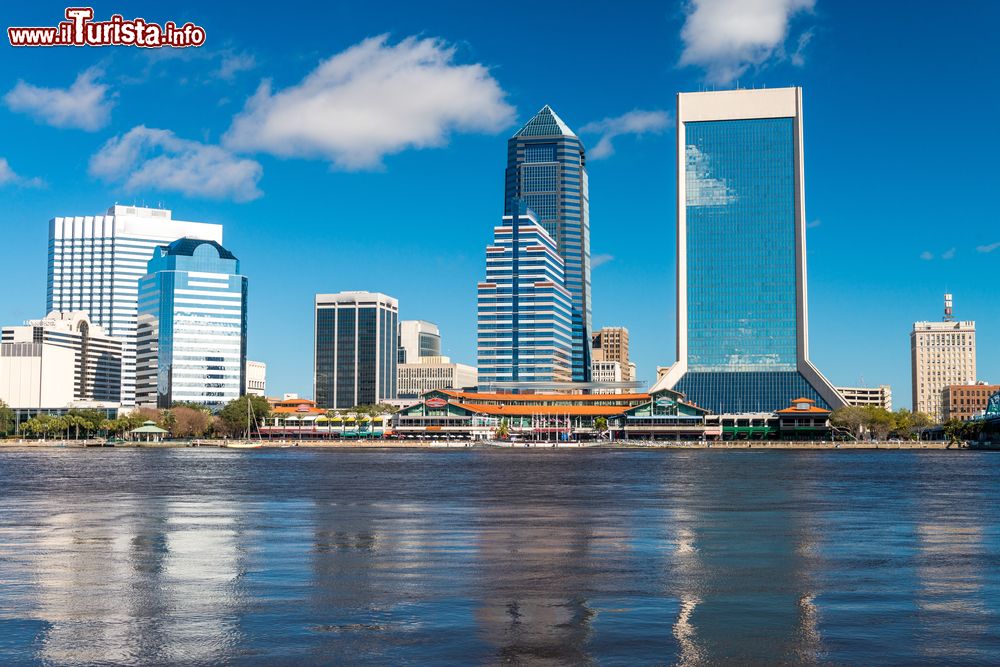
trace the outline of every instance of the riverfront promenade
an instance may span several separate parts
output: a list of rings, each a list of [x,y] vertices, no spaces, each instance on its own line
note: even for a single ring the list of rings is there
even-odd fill
[[[666,441],[598,441],[581,443],[520,441],[516,442],[494,441],[374,440],[350,441],[311,440],[263,441],[244,441],[205,439],[190,441],[173,441],[156,443],[136,442],[114,443],[114,448],[145,448],[152,449],[201,447],[243,449],[273,449],[295,447],[319,449],[409,449],[492,448],[515,449],[750,449],[785,450],[908,450],[947,449],[958,450],[967,448],[965,443],[951,444],[946,441],[827,442],[823,441],[720,441],[711,442],[691,441],[672,442]],[[2,440],[0,444],[2,448],[93,448],[112,447],[97,440]]]

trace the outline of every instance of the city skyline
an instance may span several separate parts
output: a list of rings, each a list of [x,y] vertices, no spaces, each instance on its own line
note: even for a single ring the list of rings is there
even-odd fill
[[[4,147],[0,194],[7,204],[7,242],[0,255],[8,276],[21,279],[0,310],[8,324],[39,317],[46,279],[36,268],[45,259],[45,226],[52,217],[98,214],[114,202],[162,202],[179,217],[226,225],[227,239],[255,284],[250,304],[250,357],[268,362],[271,391],[310,394],[310,346],[284,346],[288,329],[309,331],[313,293],[367,288],[399,297],[402,317],[434,320],[448,336],[444,354],[461,363],[475,359],[475,278],[481,274],[481,252],[496,222],[504,139],[544,104],[551,104],[586,144],[592,198],[593,326],[628,326],[640,379],[651,386],[656,368],[674,362],[673,320],[673,127],[654,112],[669,113],[674,92],[713,87],[803,85],[808,109],[805,152],[812,359],[835,385],[891,384],[900,408],[909,402],[909,351],[905,335],[913,321],[936,319],[942,292],[955,293],[958,318],[976,320],[982,341],[977,380],[1000,378],[1000,362],[986,347],[1000,324],[986,281],[998,262],[995,216],[981,194],[990,190],[988,156],[1000,142],[987,119],[998,93],[982,88],[962,66],[947,67],[919,46],[929,33],[961,63],[981,61],[988,54],[975,38],[937,33],[930,17],[921,16],[889,46],[879,36],[896,17],[887,7],[872,8],[859,23],[849,6],[818,2],[811,11],[784,17],[782,39],[771,44],[770,57],[750,63],[736,78],[696,55],[695,42],[683,37],[690,18],[682,8],[631,7],[628,19],[599,16],[610,37],[637,23],[639,31],[628,54],[593,44],[578,67],[558,79],[539,72],[532,59],[559,52],[563,37],[515,58],[507,44],[459,17],[423,16],[401,5],[390,26],[379,16],[363,16],[349,29],[333,30],[323,42],[309,27],[294,54],[261,47],[256,27],[207,6],[191,17],[210,30],[205,50],[172,56],[101,50],[3,52],[11,74],[0,82],[0,127],[10,139]],[[362,44],[380,58],[404,57],[423,45],[438,61],[434,73],[481,65],[477,75],[490,108],[508,111],[474,122],[452,115],[436,137],[373,146],[375,161],[342,148],[300,149],[273,159],[267,146],[250,147],[242,121],[311,93],[306,77],[323,62]],[[172,172],[155,180],[150,157],[217,157],[232,173],[258,175],[251,187],[213,194],[205,183]],[[74,119],[28,109],[25,90],[70,91],[96,93]],[[958,126],[984,125],[975,142],[922,141],[927,122],[947,109]],[[62,8],[13,8],[10,24],[43,24]],[[276,77],[259,114],[243,104],[264,79]],[[428,185],[443,178],[456,194],[426,207]],[[945,102],[923,93],[946,80],[962,103]],[[640,70],[618,82],[606,71],[623,71],[628,63]],[[860,138],[876,136],[878,148],[861,153]],[[438,45],[406,41],[409,34],[441,39]],[[944,168],[957,160],[970,167],[959,176]],[[844,40],[865,56],[841,57]],[[882,86],[905,60],[907,67],[888,89]],[[144,14],[163,20],[167,9],[148,7]],[[198,105],[200,114],[177,114],[180,105]],[[954,22],[966,19],[957,8],[943,8]],[[387,30],[391,36],[371,44],[364,40]],[[989,21],[980,16],[968,29],[981,30]],[[636,88],[636,75],[652,83]]]

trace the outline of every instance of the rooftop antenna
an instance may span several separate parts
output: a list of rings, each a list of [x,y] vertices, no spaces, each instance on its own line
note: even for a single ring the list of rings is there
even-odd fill
[[[953,313],[953,299],[951,293],[946,293],[944,296],[944,316],[943,321],[950,322],[954,320]]]

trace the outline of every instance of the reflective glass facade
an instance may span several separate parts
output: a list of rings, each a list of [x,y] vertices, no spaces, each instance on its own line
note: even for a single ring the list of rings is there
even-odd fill
[[[120,394],[122,404],[130,406],[136,403],[136,344],[137,282],[146,273],[147,265],[157,248],[183,237],[222,241],[222,225],[173,220],[171,210],[115,205],[105,215],[52,218],[49,225],[47,289],[46,311],[81,311],[87,313],[93,323],[102,327],[108,334],[125,342]]]
[[[571,377],[572,381],[590,381],[590,349],[591,313],[590,279],[589,202],[585,152],[582,142],[549,107],[545,105],[508,143],[508,158],[505,181],[505,216],[515,213],[520,202],[533,212],[542,228],[552,237],[564,262],[564,285],[571,295],[572,348]]]
[[[369,405],[396,398],[397,366],[399,353],[398,324],[398,304],[396,300],[383,294],[363,292],[345,292],[340,294],[316,295],[315,344],[315,396],[319,407],[334,409],[347,409],[360,405]]]
[[[679,139],[679,263],[678,362],[657,386],[682,391],[689,400],[715,413],[773,412],[787,407],[796,398],[809,398],[822,408],[838,408],[843,400],[808,360],[806,308],[803,187],[801,160],[801,89],[788,88],[681,94],[678,99]]]
[[[194,402],[216,410],[245,393],[246,346],[247,342],[247,278],[241,275],[238,259],[216,242],[182,238],[158,250],[148,264],[147,274],[139,280],[138,303],[136,396],[139,405],[168,408],[175,402]]]
[[[797,335],[793,118],[762,119],[686,123],[686,211],[687,217],[688,371],[795,371]]]

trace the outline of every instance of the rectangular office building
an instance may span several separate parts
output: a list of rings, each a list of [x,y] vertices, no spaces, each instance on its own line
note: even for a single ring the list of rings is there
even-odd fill
[[[239,260],[229,251],[214,241],[183,238],[159,249],[148,263],[147,273],[139,282],[137,350],[137,402],[142,406],[168,408],[175,402],[190,402],[217,409],[244,394],[246,389],[247,309],[247,278],[241,274]]]
[[[695,403],[718,414],[772,412],[786,408],[794,399],[807,398],[821,408],[835,409],[844,405],[843,399],[810,361],[808,347],[802,109],[802,89],[796,88],[679,93],[677,104],[677,362],[662,376],[655,387],[679,390]]]
[[[203,239],[223,243],[222,225],[174,220],[170,210],[120,205],[115,204],[103,215],[66,217],[54,217],[49,224],[47,298],[46,311],[81,311],[88,314],[90,321],[124,343],[124,364],[122,376],[121,400],[123,405],[135,405],[135,357],[137,306],[137,281],[146,273],[147,265],[157,247],[168,244],[182,237]]]
[[[398,300],[384,294],[360,291],[350,291],[332,294],[316,294],[315,301],[314,397],[319,408],[346,409],[359,405],[371,405],[396,398],[398,347]]]

